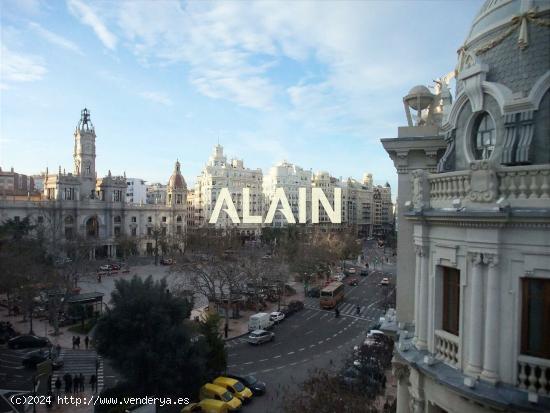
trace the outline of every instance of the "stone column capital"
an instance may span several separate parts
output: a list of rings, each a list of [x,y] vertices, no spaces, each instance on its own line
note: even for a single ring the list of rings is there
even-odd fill
[[[479,265],[483,263],[483,256],[481,253],[477,252],[468,252],[469,259],[473,262],[474,265]]]
[[[490,268],[495,267],[499,265],[499,257],[498,253],[490,253],[488,254],[484,254],[484,262],[486,259],[486,262],[489,266]]]
[[[421,245],[415,244],[415,252],[417,256],[423,257],[427,255],[428,251],[428,247],[424,245]]]
[[[408,379],[410,372],[408,365],[401,361],[394,358],[392,362],[392,368],[394,376],[400,381],[401,380]]]

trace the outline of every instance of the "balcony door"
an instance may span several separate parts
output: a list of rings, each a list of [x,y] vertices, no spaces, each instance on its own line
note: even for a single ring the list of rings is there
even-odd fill
[[[458,269],[449,267],[442,267],[442,273],[443,288],[442,305],[443,309],[442,316],[442,329],[456,336],[459,336],[459,325],[460,303],[460,272]]]

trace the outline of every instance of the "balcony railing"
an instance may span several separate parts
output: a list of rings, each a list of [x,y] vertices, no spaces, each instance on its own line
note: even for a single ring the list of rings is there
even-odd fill
[[[518,386],[523,389],[546,396],[550,396],[550,360],[523,355],[518,355]]]
[[[454,367],[459,367],[460,358],[459,351],[459,337],[458,337],[443,330],[435,330],[435,352],[436,358],[445,362],[449,364]]]
[[[494,200],[501,198],[508,201],[511,206],[526,206],[543,207],[547,205],[550,199],[550,165],[523,165],[521,166],[500,166],[495,169],[496,177],[495,187],[497,193]],[[463,205],[471,202],[468,197],[471,187],[471,172],[467,170],[428,175],[430,207],[435,208],[452,207],[452,200],[459,199],[463,201]]]

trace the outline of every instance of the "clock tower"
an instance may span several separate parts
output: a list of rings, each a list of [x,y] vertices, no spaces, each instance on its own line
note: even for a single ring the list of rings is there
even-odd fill
[[[85,107],[81,112],[81,118],[75,130],[74,135],[75,140],[74,149],[74,174],[80,178],[81,182],[81,195],[83,199],[94,198],[96,183],[95,158],[96,158],[95,142],[96,136],[94,128],[90,118],[90,111]]]

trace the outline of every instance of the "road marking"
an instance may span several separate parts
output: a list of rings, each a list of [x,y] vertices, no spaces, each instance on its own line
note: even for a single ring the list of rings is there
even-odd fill
[[[338,345],[337,348],[339,349],[343,347],[343,345]]]
[[[308,347],[312,348],[316,346],[315,344],[308,345],[310,346]]]
[[[319,318],[322,319],[327,316],[328,316],[328,312],[327,314],[326,312]]]
[[[294,362],[289,364],[291,366],[296,366],[294,365],[298,364],[298,362]]]
[[[276,368],[278,370],[283,368],[287,366],[283,365]]]
[[[273,370],[273,368],[270,368],[262,370],[263,373],[265,373],[269,372]]]
[[[331,340],[331,337],[328,337],[324,340],[328,341]]]
[[[306,321],[309,320],[317,315],[318,314],[314,312],[313,314],[306,319]]]
[[[251,362],[246,362],[242,364],[247,365],[253,364],[253,361],[249,361]]]
[[[319,340],[317,344],[321,344],[325,341],[324,340],[320,340],[320,342]]]
[[[276,359],[281,357],[281,355],[276,355],[278,356],[274,356],[273,359]]]
[[[264,359],[259,360],[259,362],[264,362],[269,360],[266,358]]]
[[[237,365],[238,364],[234,364],[226,366],[229,368],[236,367]]]
[[[298,350],[299,351],[303,351],[306,349],[303,347]]]
[[[311,333],[315,330],[311,330],[307,332],[304,334],[306,335]]]
[[[327,354],[332,352],[332,350],[328,350],[324,352],[327,353]]]
[[[296,353],[293,351],[289,352],[288,351],[287,355],[291,355]]]
[[[339,334],[337,333],[336,333],[331,336],[334,337],[335,337]]]

